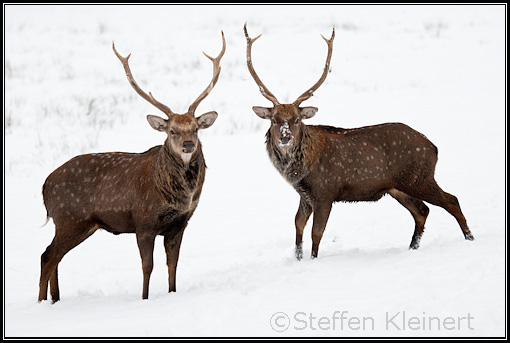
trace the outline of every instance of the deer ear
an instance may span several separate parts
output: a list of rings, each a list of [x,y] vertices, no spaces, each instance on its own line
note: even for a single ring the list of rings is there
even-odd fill
[[[202,114],[200,117],[197,118],[199,129],[203,129],[208,128],[213,125],[213,124],[217,118],[218,114],[217,112],[213,111]]]
[[[318,108],[316,107],[301,107],[300,110],[301,118],[304,119],[308,119],[314,116],[318,110]]]
[[[152,128],[158,131],[165,132],[166,132],[167,126],[167,121],[164,119],[158,116],[152,115],[147,115],[147,119]]]
[[[253,106],[252,108],[256,115],[263,119],[271,119],[272,115],[272,108],[261,107],[257,106]]]

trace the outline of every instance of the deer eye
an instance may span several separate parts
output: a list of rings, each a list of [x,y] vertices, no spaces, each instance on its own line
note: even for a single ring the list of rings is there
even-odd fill
[[[295,124],[298,124],[300,120],[299,119],[299,118],[295,120]]]
[[[199,127],[195,128],[194,132],[197,133],[198,132],[198,128]]]
[[[174,130],[172,130],[174,129],[170,130],[170,134],[173,135],[175,135],[176,134]]]
[[[276,119],[273,118],[272,121],[273,124],[276,124]]]

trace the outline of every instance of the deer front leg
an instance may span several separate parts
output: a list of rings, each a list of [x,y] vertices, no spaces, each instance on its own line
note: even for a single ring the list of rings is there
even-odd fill
[[[142,261],[143,281],[143,286],[142,299],[148,299],[149,289],[149,282],[150,278],[153,268],[153,252],[154,248],[155,236],[151,235],[145,235],[137,233],[136,236],[139,249]]]
[[[332,205],[332,202],[318,204],[313,207],[314,216],[313,216],[312,239],[312,247],[311,258],[313,259],[318,257],[318,253],[319,245],[325,229],[328,220]]]
[[[176,235],[164,235],[164,245],[167,257],[168,274],[169,288],[169,292],[176,292],[176,272],[177,264],[179,256],[180,247],[182,240],[184,229]]]
[[[312,212],[312,208],[301,196],[299,207],[297,213],[295,217],[296,237],[295,246],[295,255],[297,260],[301,260],[303,255],[302,246],[302,242],[303,232],[307,222]]]

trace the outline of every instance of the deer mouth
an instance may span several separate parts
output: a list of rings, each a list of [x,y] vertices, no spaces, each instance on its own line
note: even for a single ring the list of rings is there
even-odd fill
[[[284,148],[287,147],[291,147],[293,144],[293,140],[291,136],[284,136],[283,138],[282,136],[279,142],[279,146]]]

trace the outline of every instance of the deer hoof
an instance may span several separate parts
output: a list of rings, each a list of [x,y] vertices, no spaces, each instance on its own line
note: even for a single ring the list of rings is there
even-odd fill
[[[298,261],[300,261],[302,259],[303,255],[302,245],[297,245],[295,249],[295,256]]]

